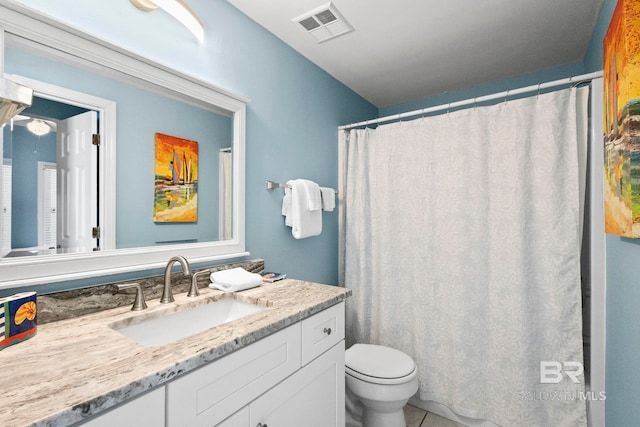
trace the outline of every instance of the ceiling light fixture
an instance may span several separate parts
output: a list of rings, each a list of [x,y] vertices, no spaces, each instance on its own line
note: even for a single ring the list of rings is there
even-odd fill
[[[52,128],[42,120],[38,119],[33,119],[35,120],[30,121],[26,126],[29,131],[38,136],[42,136],[48,134]]]
[[[172,16],[190,30],[198,40],[201,43],[204,39],[204,25],[193,11],[181,0],[130,0],[132,4],[142,11],[153,11],[159,7]]]

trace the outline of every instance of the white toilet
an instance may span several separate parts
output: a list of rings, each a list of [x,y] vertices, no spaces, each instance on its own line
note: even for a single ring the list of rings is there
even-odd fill
[[[362,422],[363,427],[406,427],[403,409],[409,398],[415,394],[418,389],[417,366],[411,357],[401,351],[388,347],[370,344],[356,344],[346,350],[345,357],[347,414],[353,419]]]

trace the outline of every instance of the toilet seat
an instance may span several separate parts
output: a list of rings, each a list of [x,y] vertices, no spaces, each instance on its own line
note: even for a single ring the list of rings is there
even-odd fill
[[[378,384],[402,384],[410,381],[417,376],[417,371],[415,363],[411,357],[401,351],[388,347],[370,344],[355,344],[346,351],[345,356],[345,369],[346,373],[363,381]]]

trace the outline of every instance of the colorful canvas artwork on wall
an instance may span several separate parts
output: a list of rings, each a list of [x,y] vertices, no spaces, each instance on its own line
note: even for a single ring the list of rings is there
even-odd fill
[[[198,146],[197,142],[156,132],[155,137],[156,152],[155,157],[155,187],[154,222],[197,222]]]
[[[604,123],[605,211],[605,229],[606,233],[635,238],[640,237],[640,2],[633,0],[619,0],[604,40]]]

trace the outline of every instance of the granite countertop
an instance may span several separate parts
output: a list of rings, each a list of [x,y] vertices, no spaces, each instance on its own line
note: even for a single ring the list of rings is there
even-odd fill
[[[232,294],[206,288],[202,289],[200,297],[188,298],[185,293],[175,294],[175,303],[161,304],[156,300],[147,301],[149,309],[139,312],[132,312],[129,305],[71,319],[54,322],[39,326],[35,337],[0,351],[0,362],[3,373],[0,377],[0,422],[4,427],[23,426],[62,426],[72,424],[142,393],[236,350],[344,300],[352,293],[349,289],[290,279],[286,279],[273,283],[266,283],[259,287]],[[171,306],[183,307],[228,297],[265,306],[264,310],[160,347],[142,347],[109,327],[113,322],[126,322],[128,318],[148,315]]]

